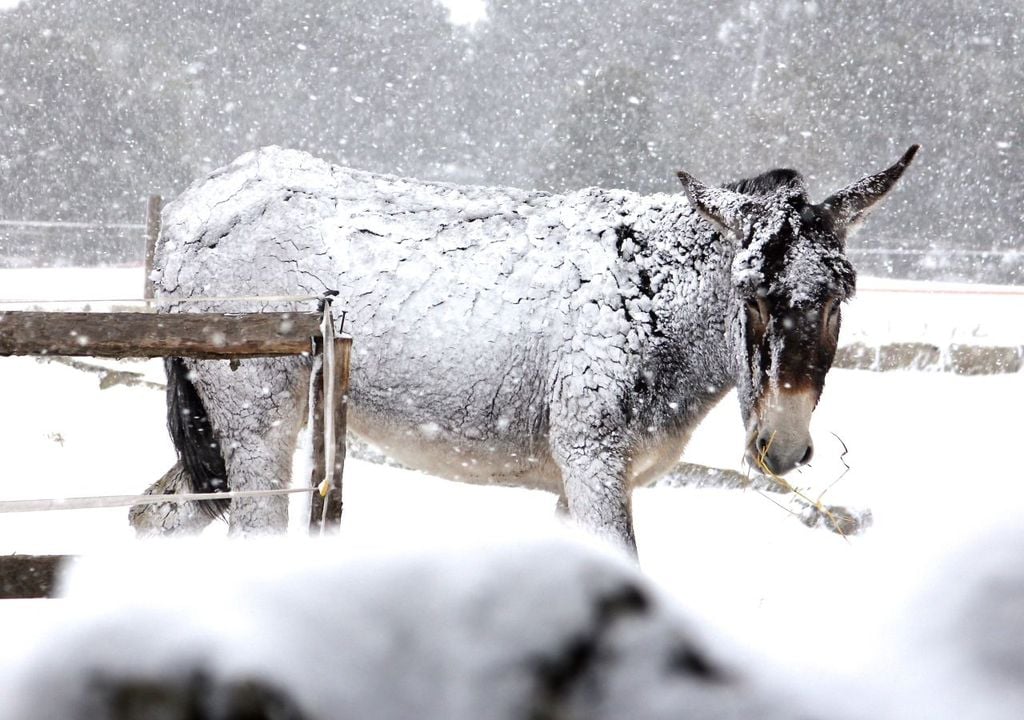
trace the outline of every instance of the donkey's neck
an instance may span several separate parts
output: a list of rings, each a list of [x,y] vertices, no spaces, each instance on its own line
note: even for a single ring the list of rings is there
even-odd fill
[[[657,204],[636,221],[638,273],[650,292],[654,328],[647,361],[652,380],[652,400],[656,405],[662,397],[678,411],[680,422],[695,422],[733,386],[734,364],[728,336],[730,325],[731,267],[735,251],[733,243],[716,232],[696,214],[682,196],[660,196]]]

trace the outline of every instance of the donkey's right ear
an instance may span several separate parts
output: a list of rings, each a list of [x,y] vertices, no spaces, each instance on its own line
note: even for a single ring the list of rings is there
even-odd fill
[[[877,204],[893,187],[913,160],[921,146],[916,144],[911,146],[895,164],[876,174],[866,177],[839,191],[824,201],[822,205],[832,216],[839,227],[846,231],[851,231],[857,228]]]
[[[690,203],[700,215],[722,233],[742,237],[744,210],[749,198],[739,193],[719,188],[710,187],[701,183],[685,172],[678,171],[677,176],[681,182],[685,193]]]

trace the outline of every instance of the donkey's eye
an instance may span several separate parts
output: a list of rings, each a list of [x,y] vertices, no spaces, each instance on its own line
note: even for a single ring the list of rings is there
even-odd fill
[[[827,306],[826,322],[831,326],[835,326],[838,320],[841,307],[841,299],[835,298],[830,301]]]

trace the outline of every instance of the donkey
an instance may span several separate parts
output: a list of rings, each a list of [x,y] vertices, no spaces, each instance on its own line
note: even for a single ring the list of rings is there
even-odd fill
[[[579,525],[635,551],[630,490],[653,481],[676,463],[694,427],[731,387],[736,387],[747,435],[746,458],[757,467],[781,475],[811,459],[809,423],[836,350],[843,302],[855,293],[855,271],[845,255],[845,239],[903,174],[919,148],[915,144],[893,165],[813,204],[799,172],[781,168],[719,188],[708,186],[680,171],[683,194],[653,194],[591,188],[563,195],[417,181],[341,168],[296,151],[270,147],[249,153],[190,188],[165,209],[153,278],[166,311],[295,310],[280,299],[203,303],[202,298],[314,295],[336,289],[354,339],[349,402],[349,428],[408,466],[457,481],[548,489]],[[174,471],[199,491],[268,489],[287,484],[297,435],[305,421],[309,358],[227,361],[169,360],[170,427],[181,458]],[[278,497],[230,501],[229,532],[240,534],[281,530],[287,523],[287,503]]]

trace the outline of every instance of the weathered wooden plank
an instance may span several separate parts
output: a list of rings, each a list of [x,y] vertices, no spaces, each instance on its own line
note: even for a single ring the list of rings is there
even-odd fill
[[[351,338],[343,337],[335,339],[335,373],[333,405],[334,412],[333,433],[332,439],[334,444],[333,454],[333,483],[325,499],[327,508],[325,518],[329,528],[335,532],[339,531],[343,505],[342,498],[343,476],[346,451],[347,411],[347,401],[349,381]]]
[[[55,592],[56,578],[61,565],[68,557],[64,556],[50,555],[37,556],[15,555],[0,555],[0,599],[23,599],[53,597]]]
[[[325,498],[315,492],[311,501],[310,534],[321,534],[322,519],[326,519],[326,526],[322,532],[335,533],[339,531],[343,506],[342,497],[343,474],[346,455],[347,401],[352,337],[344,336],[335,339],[335,375],[333,405],[334,411],[333,436],[334,448],[333,455],[334,461],[333,484]],[[314,388],[313,439],[314,465],[312,482],[315,487],[326,477],[326,450],[324,436],[324,409],[326,405],[324,395],[324,378],[315,378]],[[327,506],[326,516],[324,510],[325,502]]]
[[[0,356],[21,355],[50,355],[108,357],[160,357],[171,356],[218,359],[293,355],[312,351],[311,338],[321,335],[321,315],[315,312],[222,314],[218,313],[68,313],[12,311],[0,313]]]
[[[324,374],[322,370],[323,356],[323,338],[319,337],[314,340],[315,344],[314,355],[318,360],[311,382],[309,401],[312,405],[309,419],[312,444],[312,455],[313,461],[309,481],[311,487],[317,488],[325,477],[324,404]],[[322,523],[324,499],[318,491],[311,495],[308,529],[311,536],[319,536]]]

